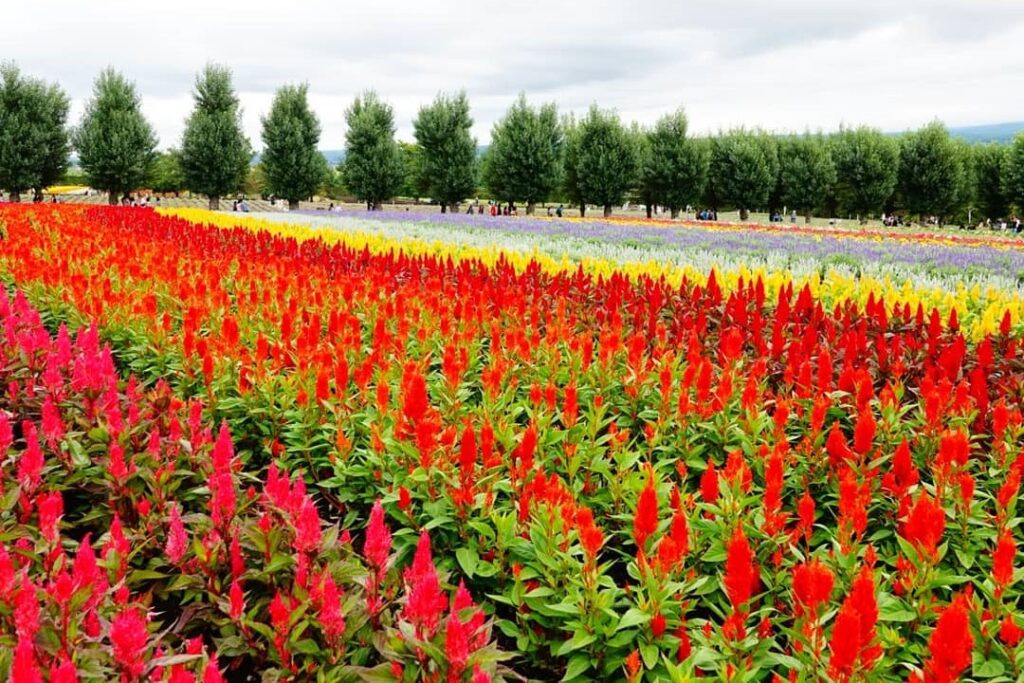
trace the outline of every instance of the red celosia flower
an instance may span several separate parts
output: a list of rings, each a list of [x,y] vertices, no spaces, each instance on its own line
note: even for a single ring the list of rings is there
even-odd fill
[[[431,555],[429,534],[425,530],[421,535],[411,567],[406,569],[404,575],[406,586],[406,603],[402,616],[415,626],[418,636],[425,639],[432,638],[437,628],[446,601],[441,591],[435,567]]]
[[[237,579],[232,581],[229,591],[229,615],[232,620],[237,622],[241,619],[244,609],[244,594],[240,584]]]
[[[18,458],[17,479],[22,488],[27,493],[32,495],[41,483],[41,476],[44,463],[44,458],[40,447],[35,424],[28,420],[22,422],[23,435],[26,445],[25,451]]]
[[[660,638],[666,629],[666,619],[660,612],[656,612],[652,618],[650,624],[651,628],[651,632],[654,638]]]
[[[110,639],[115,660],[120,668],[128,679],[136,679],[142,674],[146,663],[146,648],[148,640],[147,623],[145,618],[140,610],[136,608],[130,608],[113,617],[110,628]]]
[[[793,590],[798,607],[798,614],[802,612],[815,613],[818,606],[830,598],[834,583],[833,573],[819,561],[815,559],[810,562],[797,565],[793,572]]]
[[[854,436],[854,450],[863,457],[872,450],[874,438],[876,433],[876,423],[873,415],[870,409],[866,409],[860,413],[855,425]]]
[[[1012,533],[1005,529],[1000,535],[995,549],[993,553],[993,567],[992,572],[993,578],[999,590],[1004,589],[1013,582],[1014,566],[1016,547]]]
[[[37,504],[40,532],[45,539],[52,544],[57,542],[59,533],[58,529],[63,512],[63,499],[60,491],[54,491],[37,496]]]
[[[757,572],[753,562],[754,557],[747,539],[741,526],[737,526],[727,546],[727,555],[724,581],[725,589],[734,610],[741,611],[751,596],[756,587],[758,580]]]
[[[448,683],[457,683],[461,682],[466,663],[470,653],[469,637],[470,635],[468,626],[459,619],[458,614],[453,611],[448,617],[445,638],[445,655],[448,665]]]
[[[224,679],[219,669],[216,654],[212,654],[203,674],[203,683],[223,683]]]
[[[834,677],[848,678],[854,668],[860,649],[859,638],[855,636],[860,632],[860,615],[852,604],[844,603],[835,619],[831,638],[829,642],[829,648],[831,652],[830,671]]]
[[[75,665],[68,659],[63,659],[62,663],[51,666],[50,671],[50,683],[78,683],[79,679]]]
[[[964,669],[970,665],[974,640],[970,630],[968,598],[962,593],[955,596],[950,605],[943,611],[929,640],[929,658],[925,665],[925,671],[938,681],[955,681]]]
[[[658,529],[658,501],[653,479],[653,474],[649,474],[650,478],[639,496],[634,516],[634,538],[638,551],[644,551],[646,539]]]
[[[920,554],[933,560],[937,558],[937,549],[943,535],[945,527],[945,512],[940,504],[922,492],[918,496],[911,509],[907,518],[902,527],[902,535],[917,549]]]
[[[1011,648],[1015,648],[1021,640],[1024,635],[1024,631],[1018,626],[1014,617],[1012,614],[1008,614],[1000,621],[999,636],[1000,640],[1006,645]]]
[[[43,683],[43,677],[38,667],[35,655],[35,649],[31,639],[19,638],[14,653],[10,674],[10,683]]]
[[[175,565],[179,564],[187,551],[188,543],[188,537],[181,520],[178,504],[173,502],[170,507],[170,515],[168,534],[165,549],[166,554],[170,562]]]
[[[491,683],[492,679],[491,676],[481,669],[479,663],[474,666],[474,672],[472,678],[471,683]]]
[[[370,565],[379,571],[385,569],[389,562],[392,541],[391,534],[384,520],[384,512],[381,503],[378,499],[372,507],[363,547],[363,553]]]
[[[707,467],[701,478],[700,487],[702,499],[709,504],[714,504],[717,500],[719,493],[718,477],[714,461],[709,459],[707,465]]]

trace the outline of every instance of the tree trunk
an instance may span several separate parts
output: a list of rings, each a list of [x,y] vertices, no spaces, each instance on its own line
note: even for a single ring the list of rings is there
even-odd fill
[[[449,212],[453,214],[458,213],[459,213],[459,203],[457,202],[452,202],[449,206]]]
[[[579,207],[580,215],[581,218],[585,217],[586,211],[586,204],[581,203]]]
[[[211,196],[207,199],[209,199],[209,210],[216,211],[220,209],[220,196]]]
[[[448,205],[443,202],[441,202],[441,212],[442,214],[447,213]]]
[[[44,200],[43,190],[40,188],[36,188],[34,192],[34,202],[38,203],[42,203]]]
[[[290,211],[294,211],[299,209],[300,203],[299,205],[299,200],[288,200],[288,206]]]
[[[20,203],[20,192],[16,191],[11,191],[9,194],[9,201],[13,203]]]
[[[749,217],[749,211],[745,208],[741,208],[739,214],[739,221],[747,221]]]
[[[606,217],[610,217],[612,214],[612,205],[608,204],[605,204],[604,207],[603,212],[603,216]]]
[[[647,219],[651,219],[653,214],[653,209],[652,205],[650,203],[646,204],[646,215]]]
[[[811,221],[811,214],[812,213],[808,212],[805,215],[805,223],[810,225]]]
[[[680,211],[679,207],[674,207],[670,209],[672,219],[678,219]]]
[[[118,205],[118,200],[117,193],[113,191],[108,193],[108,204],[114,206]]]
[[[531,202],[527,202],[526,209],[526,215],[533,215],[535,210],[535,202],[529,201]]]

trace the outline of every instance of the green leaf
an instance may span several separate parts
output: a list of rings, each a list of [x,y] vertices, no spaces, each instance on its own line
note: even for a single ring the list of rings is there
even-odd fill
[[[455,552],[458,563],[468,578],[472,579],[475,573],[479,561],[479,557],[474,548],[460,547]]]
[[[636,608],[630,608],[622,617],[616,629],[617,631],[646,623],[652,619],[650,615]]]
[[[596,641],[596,635],[587,633],[581,630],[576,632],[570,640],[564,642],[559,648],[557,652],[557,656],[562,656],[591,644]]]
[[[590,657],[584,654],[575,654],[570,660],[565,674],[561,681],[570,681],[580,676],[591,668],[591,662]]]

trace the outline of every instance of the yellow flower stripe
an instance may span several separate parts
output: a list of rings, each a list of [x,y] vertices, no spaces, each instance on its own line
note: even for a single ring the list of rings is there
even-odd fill
[[[212,212],[201,209],[158,209],[158,213],[225,229],[238,227],[302,241],[318,238],[327,244],[339,244],[376,254],[400,251],[410,255],[450,257],[454,260],[475,259],[491,267],[502,257],[520,272],[533,260],[546,272],[554,274],[574,271],[581,265],[586,273],[608,277],[616,272],[634,279],[644,275],[678,284],[684,279],[704,285],[708,274],[690,266],[682,266],[654,261],[621,263],[609,260],[588,258],[578,262],[565,257],[557,259],[535,248],[529,252],[507,249],[499,245],[483,248],[410,238],[398,240],[370,231],[341,230]],[[890,303],[909,304],[914,311],[920,303],[927,312],[936,307],[945,319],[955,307],[966,334],[974,341],[997,331],[1005,311],[1010,310],[1014,323],[1024,320],[1024,299],[1018,293],[957,283],[955,289],[915,287],[909,279],[901,282],[888,278],[856,277],[830,270],[823,280],[818,273],[796,278],[788,271],[768,271],[762,266],[751,268],[745,265],[735,269],[716,272],[716,278],[724,292],[734,291],[741,279],[746,282],[761,276],[768,292],[777,292],[780,287],[792,284],[797,292],[807,283],[813,295],[828,306],[850,300],[863,307],[871,294]]]

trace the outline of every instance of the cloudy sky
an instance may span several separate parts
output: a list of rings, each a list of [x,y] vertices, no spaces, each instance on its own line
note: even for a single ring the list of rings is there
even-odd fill
[[[361,0],[299,0],[265,3],[261,0],[174,0],[170,2],[39,0],[1,18],[0,60],[13,60],[26,72],[60,82],[74,100],[73,119],[78,118],[98,70],[111,64],[136,81],[163,148],[178,144],[196,71],[210,60],[231,66],[243,103],[246,130],[259,149],[260,116],[268,110],[276,86],[308,81],[313,105],[323,123],[322,149],[343,148],[344,110],[355,94],[371,86],[395,106],[399,138],[411,139],[411,121],[419,107],[441,91],[466,89],[472,103],[477,139],[486,143],[492,124],[521,90],[533,101],[555,100],[562,111],[582,112],[593,102],[618,110],[624,118],[650,124],[661,114],[684,105],[694,131],[706,132],[741,124],[779,130],[834,129],[844,122],[900,131],[939,118],[954,126],[1024,119],[1024,0],[550,0]]]

